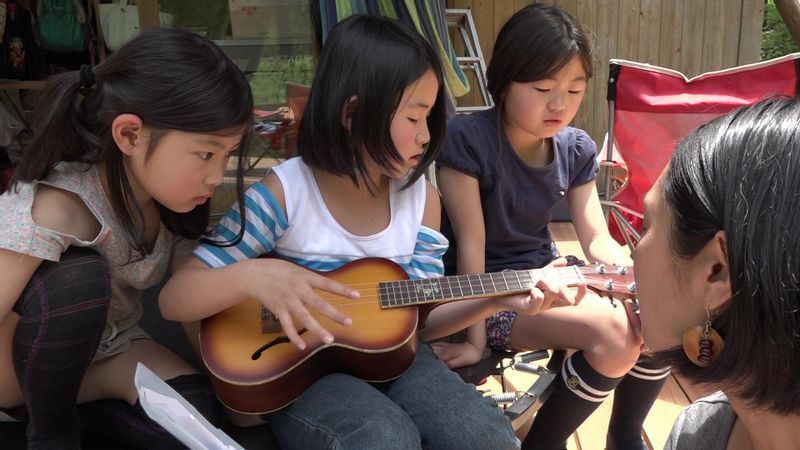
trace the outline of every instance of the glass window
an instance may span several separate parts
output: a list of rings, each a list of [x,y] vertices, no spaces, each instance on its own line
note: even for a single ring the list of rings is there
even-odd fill
[[[172,15],[172,25],[191,30],[216,42],[242,69],[250,79],[257,108],[270,110],[286,105],[286,81],[309,85],[313,77],[314,66],[312,44],[312,34],[308,2],[296,0],[158,0],[158,11]]]

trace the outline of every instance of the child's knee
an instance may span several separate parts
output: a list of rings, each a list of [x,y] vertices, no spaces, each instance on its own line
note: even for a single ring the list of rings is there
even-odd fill
[[[628,321],[625,313],[621,308],[616,308],[610,313],[600,318],[594,331],[593,345],[583,349],[587,360],[595,370],[606,376],[614,378],[622,376],[630,370],[639,358],[641,341],[634,333]]]
[[[60,261],[56,262],[47,261],[42,263],[36,271],[14,306],[14,310],[23,318],[33,319],[45,316],[62,316],[79,312],[81,319],[76,325],[81,324],[83,328],[89,327],[102,326],[105,322],[111,296],[110,272],[105,258],[89,248],[72,247],[63,253]]]

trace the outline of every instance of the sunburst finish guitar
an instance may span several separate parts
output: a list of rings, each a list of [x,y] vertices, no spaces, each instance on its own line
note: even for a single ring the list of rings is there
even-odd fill
[[[366,257],[323,275],[360,291],[359,299],[352,299],[317,290],[321,297],[352,318],[352,326],[343,326],[312,310],[312,314],[335,338],[333,343],[327,345],[313,333],[299,330],[307,345],[302,351],[289,341],[271,314],[259,302],[248,300],[202,321],[200,333],[201,353],[219,398],[228,407],[241,413],[258,414],[274,411],[291,403],[308,387],[321,377],[334,372],[347,373],[371,381],[387,381],[398,377],[411,365],[416,349],[416,333],[419,318],[416,306],[424,304],[525,293],[543,276],[558,277],[565,285],[575,285],[584,282],[594,289],[622,297],[634,298],[635,294],[631,270],[604,270],[603,266],[581,267],[576,266],[453,276],[410,281],[406,272],[391,260]]]

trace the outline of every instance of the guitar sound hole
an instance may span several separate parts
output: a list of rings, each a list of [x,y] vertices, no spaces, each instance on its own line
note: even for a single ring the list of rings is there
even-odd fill
[[[289,337],[284,336],[280,336],[265,344],[259,348],[252,354],[251,359],[254,360],[258,360],[263,352],[276,345],[286,343],[290,343]],[[307,330],[303,328],[297,331],[299,335],[303,335]]]

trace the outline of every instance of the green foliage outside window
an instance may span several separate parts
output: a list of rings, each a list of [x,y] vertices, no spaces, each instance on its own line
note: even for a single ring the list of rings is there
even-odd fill
[[[800,49],[794,42],[773,0],[767,0],[765,4],[762,38],[761,53],[761,60],[771,59],[791,53],[800,51]]]
[[[255,72],[251,76],[250,81],[255,103],[259,107],[269,109],[286,104],[286,81],[309,85],[313,82],[314,66],[313,58],[310,54],[310,48],[305,48],[306,55],[298,51],[287,52],[292,56],[283,55],[262,56],[261,61]]]

